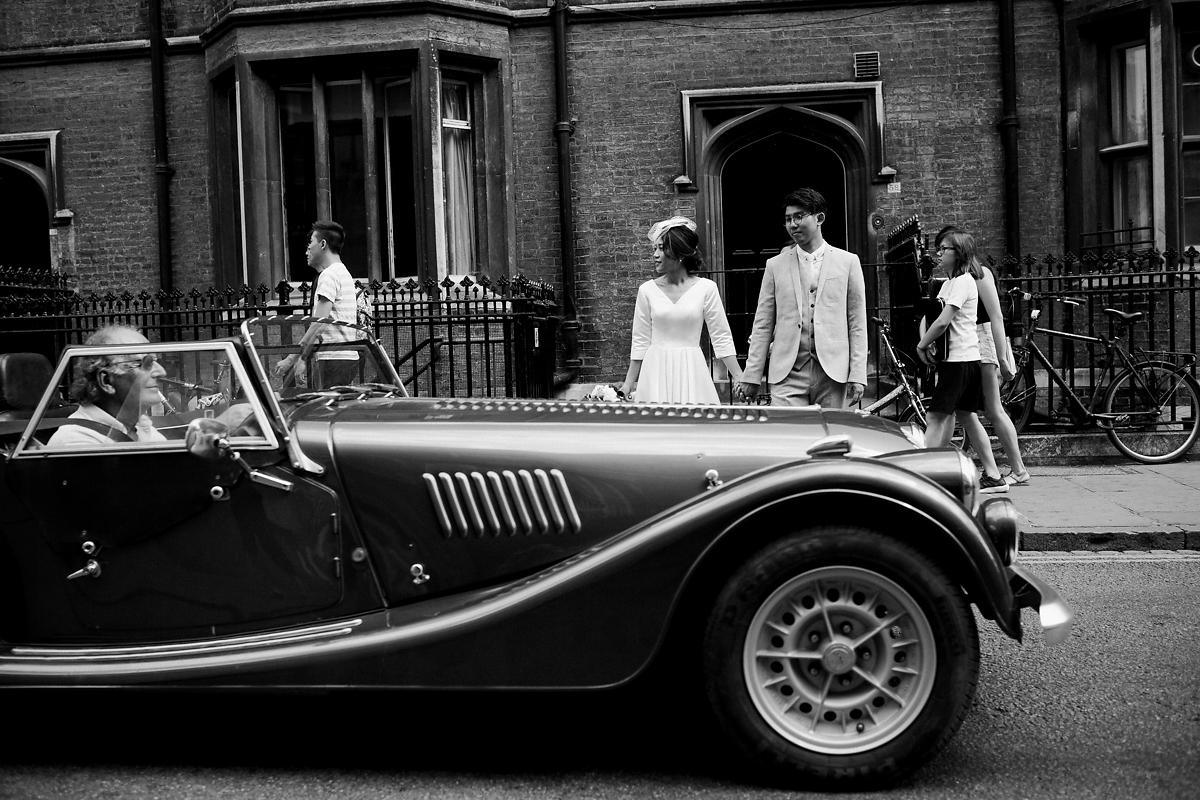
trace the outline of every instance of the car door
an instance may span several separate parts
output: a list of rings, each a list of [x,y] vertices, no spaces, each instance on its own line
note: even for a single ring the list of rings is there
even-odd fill
[[[342,595],[339,498],[328,488],[291,470],[265,408],[246,389],[248,379],[235,348],[227,342],[199,353],[185,345],[155,345],[159,360],[185,387],[184,396],[203,388],[201,404],[180,395],[155,421],[167,433],[196,412],[206,416],[223,405],[236,407],[243,424],[227,438],[237,458],[203,459],[188,451],[183,437],[151,442],[112,442],[63,448],[47,447],[45,429],[62,423],[62,419],[33,420],[23,442],[4,467],[5,510],[3,524],[6,542],[14,555],[24,610],[23,638],[33,641],[76,641],[169,640],[277,626],[320,616],[336,608]],[[84,356],[67,351],[56,375],[56,383],[70,372],[66,362]]]

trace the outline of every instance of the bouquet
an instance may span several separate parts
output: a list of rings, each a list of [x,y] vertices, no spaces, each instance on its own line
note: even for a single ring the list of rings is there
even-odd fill
[[[586,401],[599,402],[620,402],[628,399],[620,389],[613,385],[597,384],[582,398]]]

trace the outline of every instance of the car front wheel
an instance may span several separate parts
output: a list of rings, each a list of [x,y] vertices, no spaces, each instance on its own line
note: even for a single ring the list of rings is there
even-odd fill
[[[808,787],[849,788],[876,786],[897,780],[926,761],[948,741],[962,721],[976,688],[979,663],[978,635],[973,614],[961,589],[934,562],[904,543],[872,531],[848,527],[827,527],[779,539],[752,556],[732,575],[720,593],[706,629],[704,654],[707,691],[721,727],[756,768],[777,782]]]

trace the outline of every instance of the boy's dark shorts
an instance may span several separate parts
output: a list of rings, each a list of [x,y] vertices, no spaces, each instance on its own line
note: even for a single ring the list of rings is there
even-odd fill
[[[947,414],[951,414],[958,410],[976,412],[983,408],[980,361],[951,362],[943,361],[937,364],[937,382],[928,410]]]

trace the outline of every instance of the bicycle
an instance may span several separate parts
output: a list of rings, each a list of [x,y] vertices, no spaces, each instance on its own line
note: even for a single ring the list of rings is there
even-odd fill
[[[927,423],[926,401],[917,389],[916,373],[917,369],[911,358],[897,349],[891,336],[891,327],[879,317],[872,316],[870,321],[875,322],[882,346],[880,353],[879,374],[887,376],[894,383],[894,388],[862,410],[868,413],[876,414],[883,408],[894,402],[907,401],[907,406],[902,409],[897,417],[897,421],[903,423],[915,421],[924,429]]]
[[[1166,463],[1188,453],[1200,434],[1200,383],[1191,375],[1196,363],[1196,354],[1170,351],[1146,351],[1135,344],[1132,357],[1122,344],[1120,336],[1093,336],[1039,327],[1040,308],[1035,305],[1029,312],[1030,323],[1024,344],[1012,347],[1017,369],[1016,376],[1001,387],[1001,399],[1019,433],[1033,414],[1037,391],[1033,365],[1038,362],[1063,392],[1074,427],[1094,426],[1104,431],[1115,448],[1128,457],[1144,463]],[[1071,341],[1101,345],[1105,351],[1104,370],[1085,404],[1033,339],[1035,332]],[[1086,299],[1064,295],[1031,293],[1016,288],[1009,293],[1026,301],[1049,299],[1069,305],[1081,305]],[[1144,316],[1144,312],[1129,312],[1107,307],[1103,312],[1116,324],[1127,330]]]

